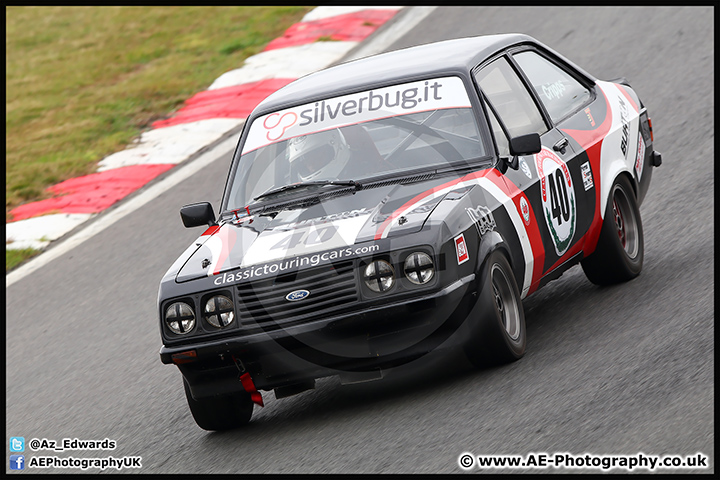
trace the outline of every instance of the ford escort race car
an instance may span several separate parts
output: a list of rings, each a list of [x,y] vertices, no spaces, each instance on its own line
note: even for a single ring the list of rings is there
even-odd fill
[[[378,55],[335,66],[297,80],[266,98],[247,119],[234,155],[218,217],[209,202],[184,206],[180,213],[185,227],[208,226],[204,233],[174,262],[161,281],[158,303],[162,340],[161,361],[179,366],[192,416],[203,430],[222,430],[248,423],[255,404],[263,405],[262,391],[274,390],[277,399],[313,388],[317,379],[338,374],[344,382],[372,379],[434,351],[460,348],[476,366],[518,360],[526,350],[526,331],[522,300],[579,262],[590,281],[602,286],[631,280],[640,273],[643,262],[643,231],[639,209],[662,155],[654,150],[651,121],[645,107],[626,80],[600,81],[530,36],[512,34],[450,40]]]

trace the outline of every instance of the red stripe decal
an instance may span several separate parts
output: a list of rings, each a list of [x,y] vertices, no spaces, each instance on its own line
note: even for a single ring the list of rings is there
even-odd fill
[[[210,236],[217,232],[217,230],[221,227],[218,225],[213,225],[215,226],[211,226],[204,232],[203,232],[201,236],[205,236],[206,235]]]
[[[592,223],[582,242],[577,245],[581,245],[586,256],[592,253],[596,246],[602,226],[602,219],[600,210],[602,185],[601,164],[601,157],[602,145],[605,137],[608,133],[612,124],[612,111],[606,95],[600,87],[600,89],[606,104],[606,116],[602,123],[597,129],[588,131],[564,129],[563,132],[575,139],[585,151],[588,157],[590,163],[593,176],[596,200],[596,206]],[[552,268],[560,264],[572,252],[577,253],[578,248],[572,248]],[[624,89],[620,89],[624,94]]]
[[[524,223],[534,258],[532,278],[530,287],[527,294],[528,296],[536,290],[543,275],[543,267],[545,259],[545,252],[539,227],[534,212],[527,196],[511,181],[507,178],[502,176],[505,186],[505,192],[513,201]],[[520,200],[525,199],[524,205],[529,209],[529,225],[524,221],[523,208]]]
[[[607,97],[600,87],[600,89],[604,96],[606,103],[607,116],[598,130],[588,132],[584,132],[573,130],[563,130],[569,135],[576,139],[585,150],[590,161],[595,186],[596,196],[596,207],[592,224],[585,236],[583,243],[583,249],[585,256],[592,254],[596,248],[603,222],[600,209],[601,203],[601,193],[603,188],[600,164],[601,158],[602,143],[609,130],[612,123],[612,112]],[[639,112],[637,104],[630,95],[626,87],[618,84],[611,84],[618,89],[631,104]]]
[[[222,269],[223,265],[227,260],[232,249],[236,241],[237,235],[234,229],[228,225],[224,225],[218,233],[222,245],[220,254],[214,270],[213,274],[218,274]]]
[[[607,98],[601,88],[599,88],[605,102],[606,115],[601,124],[592,130],[584,130],[562,129],[563,132],[570,136],[580,144],[583,149],[587,150],[589,146],[603,139],[608,133],[612,124],[612,110]]]
[[[585,256],[589,255],[595,250],[602,226],[602,220],[600,208],[601,204],[602,178],[600,166],[600,162],[602,146],[602,140],[585,149],[591,165],[595,191],[595,210],[593,216],[593,220],[583,240],[583,249]]]
[[[626,86],[625,86],[621,84],[615,84],[618,88],[620,91],[630,103],[637,113],[640,110],[637,104],[633,98],[632,98],[627,90]]]
[[[554,264],[547,270],[550,271],[556,268],[569,259],[573,256],[580,252],[583,248],[583,242],[577,242]]]
[[[494,169],[486,169],[471,173],[465,176],[435,187],[420,194],[413,198],[397,209],[381,224],[374,238],[376,240],[380,240],[385,231],[396,218],[400,216],[403,211],[415,204],[419,203],[434,194],[442,190],[453,186],[465,181],[476,179],[486,175],[488,171],[493,170]]]

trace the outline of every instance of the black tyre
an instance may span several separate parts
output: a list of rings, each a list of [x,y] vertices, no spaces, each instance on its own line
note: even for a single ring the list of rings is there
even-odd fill
[[[638,276],[642,269],[644,254],[644,239],[641,218],[634,191],[627,177],[621,175],[615,181],[610,191],[602,228],[596,249],[592,254],[581,262],[582,267],[588,279],[596,285],[610,285],[625,282]]]
[[[189,406],[193,417],[200,428],[212,431],[219,431],[237,428],[247,424],[250,420],[253,410],[254,405],[247,392],[242,392],[220,396],[209,397],[198,399],[193,398],[187,381],[183,378],[184,387],[187,400]]]
[[[524,312],[519,290],[511,268],[505,256],[496,250],[488,257],[482,270],[479,297],[480,314],[473,328],[472,337],[465,347],[466,356],[477,367],[487,366],[511,362],[519,359],[524,355],[526,347],[526,329]]]

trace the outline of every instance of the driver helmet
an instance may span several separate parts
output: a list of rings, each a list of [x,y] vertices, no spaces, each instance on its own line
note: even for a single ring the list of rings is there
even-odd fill
[[[337,128],[304,136],[296,137],[289,140],[289,160],[292,168],[298,175],[302,181],[323,180],[336,180],[348,162],[350,155],[350,149],[342,133]]]

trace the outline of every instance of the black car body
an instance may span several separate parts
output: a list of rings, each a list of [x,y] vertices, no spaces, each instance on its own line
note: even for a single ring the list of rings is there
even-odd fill
[[[639,275],[643,258],[643,233],[638,209],[661,157],[653,148],[651,123],[643,103],[624,79],[603,83],[529,36],[514,34],[458,39],[401,50],[346,63],[303,77],[266,98],[247,119],[229,173],[218,220],[208,203],[188,205],[180,212],[186,226],[209,226],[166,273],[160,285],[158,305],[163,346],[160,353],[162,362],[179,366],[192,413],[200,426],[215,431],[248,422],[254,403],[262,404],[261,390],[273,390],[279,398],[312,387],[316,378],[339,374],[346,379],[372,378],[438,349],[461,347],[475,364],[516,360],[525,352],[525,324],[521,300],[579,262],[593,283],[610,285]]]

